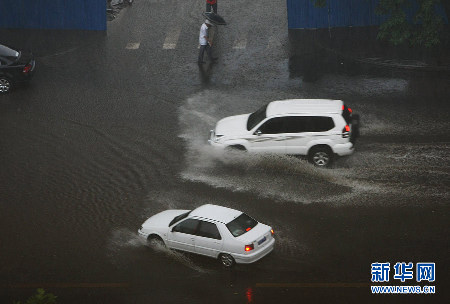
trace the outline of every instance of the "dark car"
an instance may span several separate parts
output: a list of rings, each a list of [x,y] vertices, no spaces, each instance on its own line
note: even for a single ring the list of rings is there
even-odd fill
[[[35,67],[35,61],[33,56],[31,53],[27,53],[15,50],[7,46],[0,44],[0,94],[4,94],[9,92],[16,84],[29,81],[32,77],[34,73]]]

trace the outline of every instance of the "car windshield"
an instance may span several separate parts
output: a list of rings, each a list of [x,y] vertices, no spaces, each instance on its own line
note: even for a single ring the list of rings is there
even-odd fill
[[[255,227],[258,223],[258,222],[249,216],[244,213],[242,213],[242,214],[227,224],[226,225],[226,226],[233,236],[237,237],[245,233]]]
[[[249,115],[247,123],[247,130],[249,131],[251,130],[263,120],[266,118],[266,111],[268,104],[266,104],[266,105],[260,108],[260,109],[253,113]]]
[[[20,53],[19,52],[12,49],[3,45],[0,45],[0,56],[2,57],[6,60],[10,62],[13,62],[17,60],[20,55]]]
[[[169,227],[176,223],[185,218],[189,215],[191,211],[187,211],[189,212],[184,213],[173,218],[173,220],[169,223]]]

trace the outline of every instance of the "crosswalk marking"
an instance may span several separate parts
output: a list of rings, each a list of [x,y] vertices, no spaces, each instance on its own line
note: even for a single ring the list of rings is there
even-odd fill
[[[175,50],[178,46],[178,42],[183,27],[179,26],[175,27],[168,32],[163,44],[162,47],[165,50]],[[241,33],[239,37],[237,37],[232,45],[232,49],[238,50],[242,50],[247,48],[248,44],[248,32],[244,33]],[[272,35],[266,38],[267,40],[265,48],[274,50],[283,47],[282,40],[278,35]],[[131,42],[127,44],[126,49],[138,49],[140,46],[140,42]],[[210,38],[213,42],[216,32],[213,27],[210,31]],[[200,45],[197,46],[200,48]]]
[[[177,27],[179,28],[173,28],[167,35],[163,45],[163,49],[175,49],[180,35],[181,29],[181,27]]]
[[[134,50],[135,49],[139,49],[140,45],[140,42],[130,42],[126,45],[126,49]]]
[[[268,49],[277,48],[281,47],[282,46],[281,42],[278,38],[278,37],[274,35],[269,38],[269,40],[267,46]]]
[[[233,49],[245,49],[247,45],[247,39],[248,33],[245,33],[240,36],[240,37],[235,40],[233,47]]]

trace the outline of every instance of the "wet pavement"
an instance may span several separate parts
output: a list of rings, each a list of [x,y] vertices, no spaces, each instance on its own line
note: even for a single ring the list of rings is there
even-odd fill
[[[214,50],[219,59],[217,64],[197,65],[198,33],[202,21],[203,1],[134,1],[133,6],[123,9],[104,34],[87,32],[21,31],[22,39],[11,29],[2,35],[10,44],[32,48],[38,63],[36,75],[30,84],[0,98],[0,241],[0,294],[5,301],[24,300],[39,286],[57,295],[60,303],[236,303],[313,302],[354,303],[445,302],[448,298],[449,239],[448,226],[449,206],[449,75],[445,73],[419,73],[387,68],[372,70],[342,63],[333,56],[307,57],[293,65],[287,26],[285,1],[263,0],[253,3],[220,2],[219,12],[228,22],[228,26],[215,28]],[[286,98],[325,98],[342,99],[362,116],[361,136],[354,155],[337,160],[332,170],[318,170],[299,158],[249,155],[227,156],[214,151],[205,143],[208,132],[221,117],[253,111],[269,101]],[[146,246],[137,236],[137,228],[152,214],[170,208],[190,209],[205,203],[219,204],[244,211],[275,228],[277,243],[273,253],[253,265],[237,265],[233,270],[224,270],[215,260]],[[370,295],[370,264],[376,262],[436,262],[436,295]]]

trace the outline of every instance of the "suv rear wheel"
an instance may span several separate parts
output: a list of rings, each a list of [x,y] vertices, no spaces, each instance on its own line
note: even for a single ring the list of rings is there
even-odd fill
[[[319,146],[317,147],[313,147],[309,153],[308,158],[309,162],[313,164],[317,167],[320,167],[327,168],[331,166],[333,159],[333,155],[332,151],[329,147],[325,146]]]

